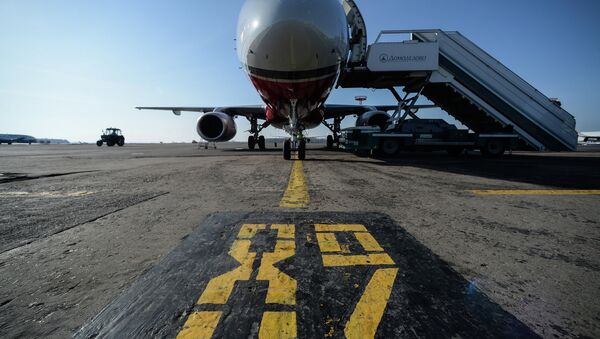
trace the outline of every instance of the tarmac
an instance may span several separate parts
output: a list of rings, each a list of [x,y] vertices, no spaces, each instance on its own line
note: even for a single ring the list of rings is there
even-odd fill
[[[475,152],[456,157],[440,153],[403,153],[396,159],[374,159],[310,146],[305,161],[284,161],[279,148],[250,151],[241,143],[226,143],[207,149],[191,144],[128,144],[121,148],[86,145],[0,145],[0,338],[35,337],[229,337],[440,338],[521,337],[600,338],[600,147],[589,145],[574,153],[515,152],[500,159],[485,159]]]

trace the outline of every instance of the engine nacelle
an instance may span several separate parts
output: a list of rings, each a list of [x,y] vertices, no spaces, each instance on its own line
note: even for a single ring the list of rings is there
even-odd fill
[[[233,139],[236,134],[236,125],[234,119],[228,114],[221,112],[210,112],[199,118],[197,122],[197,133],[205,140],[211,142],[224,142]]]
[[[356,121],[356,126],[377,126],[383,129],[387,127],[387,124],[390,117],[387,112],[381,111],[371,111],[363,114],[358,117]]]

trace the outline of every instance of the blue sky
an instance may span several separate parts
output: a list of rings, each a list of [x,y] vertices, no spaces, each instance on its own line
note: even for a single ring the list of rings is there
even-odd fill
[[[64,138],[74,141],[95,141],[103,127],[114,126],[122,128],[130,141],[143,142],[199,140],[194,128],[198,114],[190,113],[177,117],[167,112],[137,111],[132,108],[139,105],[188,106],[259,104],[259,98],[239,66],[234,47],[237,18],[243,0],[209,1],[117,1],[1,0],[0,5],[0,133],[21,133],[41,137]],[[409,1],[393,0],[357,1],[366,19],[371,42],[382,29],[438,28],[459,31],[524,78],[546,95],[561,98],[564,108],[576,117],[579,131],[600,130],[600,116],[596,99],[600,89],[595,80],[600,79],[600,2],[596,0],[505,0],[501,1],[433,0]],[[393,104],[392,98],[386,91],[356,90],[335,90],[328,102],[353,104],[355,95],[366,94],[370,104]],[[246,140],[248,126],[243,118],[239,118],[237,140]],[[324,127],[310,131],[310,135],[327,135]],[[280,131],[269,128],[266,136],[285,135]],[[425,115],[447,117],[442,113],[432,110]]]

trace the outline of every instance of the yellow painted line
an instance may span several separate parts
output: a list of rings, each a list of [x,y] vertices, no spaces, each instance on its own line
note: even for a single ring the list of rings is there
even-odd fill
[[[256,255],[254,252],[249,252],[251,241],[249,240],[236,240],[233,244],[229,254],[241,264],[240,266],[228,272],[210,280],[206,288],[197,302],[199,304],[226,304],[227,301],[232,292],[236,281],[246,281],[250,279],[253,269],[253,265]]]
[[[349,320],[345,327],[344,333],[348,339],[355,339],[374,338],[379,324],[383,315],[391,293],[398,270],[397,268],[389,268],[385,269],[379,269],[374,273]]]
[[[341,252],[342,250],[336,238],[334,233],[317,233],[316,235],[317,239],[321,252]]]
[[[297,337],[296,312],[264,312],[261,322],[259,333],[259,339],[282,339],[295,338]]]
[[[356,238],[364,249],[365,251],[376,252],[383,252],[384,250],[379,244],[375,238],[369,233],[363,233],[355,232],[354,234]]]
[[[238,236],[239,239],[250,239],[254,237],[258,231],[258,230],[262,230],[266,229],[266,224],[244,224],[240,229]]]
[[[75,197],[79,197],[91,195],[95,193],[90,191],[79,191],[75,192],[0,192],[0,197],[29,197],[54,198]]]
[[[177,336],[177,339],[207,339],[211,338],[222,314],[221,310],[211,312],[193,312],[186,321],[182,329]]]
[[[272,224],[270,229],[278,230],[278,233],[277,238],[286,239],[294,239],[295,237],[295,225],[293,224]]]
[[[358,224],[315,224],[315,231],[318,232],[368,232],[364,225]]]
[[[520,195],[543,196],[557,196],[564,195],[562,196],[583,195],[600,195],[600,190],[583,190],[585,189],[578,190],[556,189],[511,189],[507,190],[495,189],[490,190],[470,190],[471,193],[478,195],[486,196],[501,195]]]
[[[277,240],[274,252],[270,253],[264,253],[256,280],[268,280],[269,284],[266,299],[266,304],[276,304],[295,305],[296,301],[296,295],[297,283],[295,279],[277,269],[274,265],[279,262],[291,257],[295,254],[295,240]]]
[[[302,161],[294,161],[288,185],[283,197],[280,202],[280,207],[285,208],[300,208],[307,207],[309,203],[309,196],[307,184],[304,173]]]
[[[322,254],[323,263],[325,267],[344,266],[367,265],[391,265],[395,264],[391,257],[385,253],[371,253],[373,254],[361,255],[349,255],[327,254]]]

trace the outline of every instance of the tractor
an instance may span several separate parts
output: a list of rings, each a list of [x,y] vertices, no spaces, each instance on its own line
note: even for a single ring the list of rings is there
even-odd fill
[[[103,131],[100,139],[96,143],[98,147],[101,147],[105,142],[107,146],[111,147],[115,145],[122,146],[125,144],[125,139],[120,129],[116,128],[108,128]]]

